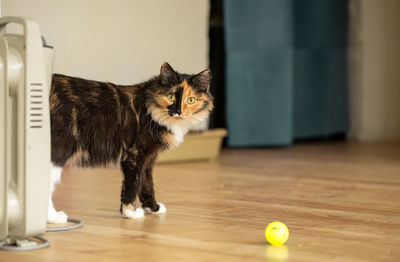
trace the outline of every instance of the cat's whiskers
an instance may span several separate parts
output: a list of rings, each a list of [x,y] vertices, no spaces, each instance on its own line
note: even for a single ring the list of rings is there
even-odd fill
[[[150,120],[146,123],[145,128],[146,129],[150,129],[150,134],[153,138],[151,131],[151,122],[153,121]]]
[[[194,115],[191,115],[192,125],[194,125],[205,120],[207,118],[205,117],[201,118]]]
[[[160,139],[160,135],[158,131],[157,133],[157,127],[156,123],[152,123],[152,127],[151,130],[153,131],[154,128],[155,138],[156,139]]]

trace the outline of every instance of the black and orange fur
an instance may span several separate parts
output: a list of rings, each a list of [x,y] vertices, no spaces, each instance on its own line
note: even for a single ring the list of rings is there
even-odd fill
[[[176,72],[165,62],[161,68],[160,75],[140,84],[129,86],[123,86],[62,75],[57,74],[53,75],[50,99],[52,161],[54,165],[62,167],[69,164],[81,167],[99,167],[119,163],[124,176],[121,194],[121,210],[123,205],[133,205],[137,195],[143,206],[155,211],[159,208],[154,195],[152,172],[152,168],[159,152],[178,145],[177,136],[174,130],[181,130],[186,133],[190,126],[206,118],[213,107],[212,97],[209,91],[210,71],[206,70],[196,75],[187,75]],[[196,103],[192,104],[184,103],[188,97],[196,98]],[[177,98],[173,103],[166,96],[172,94]]]

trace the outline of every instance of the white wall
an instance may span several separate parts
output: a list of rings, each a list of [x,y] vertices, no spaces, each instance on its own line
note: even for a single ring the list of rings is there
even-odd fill
[[[208,0],[70,0],[66,1],[46,0],[2,0],[2,16],[11,15],[29,17],[38,21],[42,34],[55,49],[55,72],[73,75],[103,81],[109,81],[122,84],[130,84],[145,80],[151,76],[157,74],[163,61],[168,61],[177,71],[189,73],[196,73],[208,67],[208,19],[209,11]]]
[[[350,70],[351,121],[352,127],[350,137],[364,141],[387,140],[400,140],[400,0],[386,0],[382,1],[372,0],[352,0],[350,7],[351,12],[350,35],[350,50],[349,54]]]

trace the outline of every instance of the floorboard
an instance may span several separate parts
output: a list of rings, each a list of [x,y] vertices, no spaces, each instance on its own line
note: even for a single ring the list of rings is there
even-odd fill
[[[373,143],[369,144],[342,142],[326,143],[299,143],[292,147],[265,149],[248,149],[224,150],[219,161],[157,165],[155,169],[156,198],[167,206],[168,212],[164,215],[148,215],[143,219],[132,220],[121,218],[118,211],[122,175],[118,169],[104,169],[82,170],[71,168],[64,171],[62,183],[55,192],[55,206],[70,215],[84,220],[84,228],[66,232],[47,233],[43,236],[51,241],[51,247],[42,250],[19,253],[0,251],[0,261],[231,261],[400,261],[400,143]],[[268,246],[264,237],[264,229],[268,223],[277,220],[285,222],[290,231],[290,237],[286,245],[279,247]]]

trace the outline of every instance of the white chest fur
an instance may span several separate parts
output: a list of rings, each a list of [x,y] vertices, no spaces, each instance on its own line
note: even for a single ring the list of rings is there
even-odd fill
[[[171,131],[175,139],[175,146],[179,146],[183,141],[184,139],[185,133],[182,129],[182,128],[178,126],[173,126],[175,127],[171,128]]]

